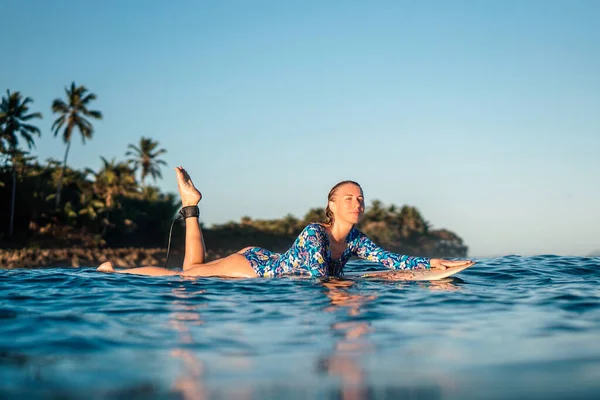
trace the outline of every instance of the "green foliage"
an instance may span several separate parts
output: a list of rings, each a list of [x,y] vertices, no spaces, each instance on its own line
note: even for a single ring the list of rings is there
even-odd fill
[[[29,109],[28,104],[34,101],[29,97],[23,98],[19,92],[12,93],[7,89],[7,97],[3,97],[0,106],[0,152],[5,153],[17,150],[19,142],[18,138],[21,136],[26,142],[29,148],[35,147],[35,143],[33,139],[33,135],[41,136],[39,128],[28,123],[31,119],[38,119],[42,118],[42,114],[38,112],[34,113],[28,113]]]
[[[145,247],[166,246],[170,225],[179,207],[176,195],[161,193],[157,187],[139,185],[129,164],[125,161],[102,159],[102,166],[96,171],[89,169],[82,171],[66,168],[64,178],[64,203],[60,209],[55,209],[52,204],[61,166],[51,159],[43,166],[34,159],[24,155],[19,159],[16,201],[19,206],[15,213],[15,237],[11,243],[32,246],[132,246]],[[373,201],[367,209],[359,228],[384,248],[401,253],[427,256],[466,257],[467,248],[456,234],[446,230],[433,230],[417,209],[411,206],[386,206],[379,201]],[[284,251],[306,224],[325,220],[324,208],[311,208],[301,220],[290,214],[279,219],[263,220],[244,216],[239,223],[231,222],[205,229],[206,245],[213,251],[220,251],[225,254],[250,245],[261,245],[276,251]],[[0,213],[0,240],[7,237],[8,214],[3,207]],[[6,164],[0,167],[0,182],[10,182],[13,170],[13,164]],[[11,191],[0,187],[0,204],[8,204]],[[183,230],[175,229],[175,240],[180,241]]]
[[[310,223],[320,222],[324,222],[326,219],[325,209],[323,208],[313,208],[308,211],[304,217],[304,225],[306,225]]]
[[[29,109],[28,104],[33,101],[28,97],[23,99],[19,92],[11,93],[7,89],[7,97],[3,97],[0,106],[0,152],[6,154],[7,158],[12,163],[12,185],[9,230],[9,237],[13,238],[16,200],[16,191],[19,166],[24,166],[27,160],[25,156],[26,153],[18,149],[18,135],[25,139],[29,149],[35,146],[32,134],[40,136],[40,131],[37,127],[26,123],[30,120],[36,118],[42,118],[41,113],[34,113],[28,114]]]
[[[3,247],[14,246],[65,246],[130,245],[149,246],[164,245],[170,225],[178,207],[173,194],[162,194],[158,188],[138,184],[134,170],[127,161],[109,160],[102,158],[102,167],[96,171],[90,169],[78,170],[69,168],[66,163],[73,132],[78,129],[84,142],[92,137],[94,130],[90,119],[102,119],[102,113],[88,108],[97,95],[88,92],[87,88],[72,83],[65,91],[67,100],[57,99],[52,102],[52,112],[59,114],[52,127],[55,137],[60,135],[67,144],[63,162],[51,158],[44,165],[18,148],[20,139],[24,140],[29,148],[34,147],[34,136],[40,136],[40,130],[31,124],[30,120],[43,117],[40,113],[29,113],[29,104],[33,102],[29,97],[23,98],[19,92],[8,92],[0,104],[0,243]],[[139,152],[143,180],[148,174],[154,178],[161,177],[159,166],[165,162],[157,158],[167,151],[158,147],[158,142],[143,137],[139,147],[129,146]]]
[[[167,165],[163,160],[158,159],[159,156],[168,152],[164,149],[157,149],[159,143],[149,138],[141,137],[139,146],[137,146],[130,144],[128,146],[129,151],[126,152],[126,156],[133,156],[129,160],[135,171],[141,168],[141,178],[142,186],[144,185],[145,179],[148,175],[152,176],[153,180],[156,181],[156,178],[163,178],[160,169],[160,165]]]
[[[76,86],[74,81],[69,88],[65,88],[65,92],[67,101],[58,98],[53,101],[52,106],[52,112],[60,115],[53,123],[52,128],[56,137],[62,129],[62,137],[65,143],[69,143],[74,129],[77,128],[81,135],[84,144],[86,139],[91,139],[93,134],[93,127],[88,118],[102,119],[102,114],[98,111],[88,110],[89,103],[96,99],[96,95],[88,92],[86,86]]]
[[[161,193],[158,188],[144,184],[146,177],[162,178],[160,167],[167,164],[158,157],[166,153],[156,141],[142,136],[138,146],[130,144],[125,155],[131,157],[125,161],[102,159],[102,167],[96,171],[91,169],[77,170],[67,167],[66,162],[74,128],[80,132],[83,142],[93,136],[93,127],[89,118],[102,119],[100,111],[89,110],[88,105],[97,98],[84,87],[73,84],[65,89],[67,101],[56,99],[52,104],[52,112],[60,114],[51,127],[56,137],[60,133],[67,146],[63,162],[51,159],[44,165],[18,148],[20,137],[30,148],[36,146],[32,137],[41,135],[39,129],[28,122],[43,116],[39,113],[29,113],[30,98],[8,91],[0,106],[0,245],[7,246],[51,247],[56,246],[133,246],[146,247],[165,246],[171,224],[179,205],[174,195]],[[415,207],[406,205],[399,208],[394,205],[387,206],[375,199],[366,210],[359,228],[386,249],[407,254],[447,257],[465,257],[468,249],[456,234],[447,230],[434,230]],[[325,208],[311,208],[301,220],[290,214],[280,219],[257,220],[245,215],[239,223],[233,222],[204,229],[207,246],[228,254],[251,244],[267,247],[275,251],[284,251],[308,223],[325,221]],[[139,169],[141,185],[134,175]],[[64,201],[60,207],[61,194]]]
[[[442,257],[463,257],[467,255],[467,248],[456,234],[446,230],[431,230],[428,222],[424,220],[419,211],[414,207],[406,205],[399,208],[395,205],[385,206],[380,200],[375,200],[366,208],[364,216],[358,227],[375,242],[388,250],[406,254]],[[301,221],[290,214],[280,219],[267,220],[253,219],[248,216],[242,217],[239,223],[231,221],[225,224],[219,225],[205,231],[206,240],[218,248],[222,242],[228,242],[231,252],[251,244],[265,247],[277,251],[284,251],[307,224],[325,221],[325,210],[321,208],[311,208]],[[248,243],[249,237],[252,243]]]
[[[72,81],[71,88],[65,88],[67,100],[66,102],[61,99],[55,99],[52,104],[52,112],[60,115],[53,123],[52,128],[55,138],[62,128],[62,138],[67,145],[64,156],[63,167],[59,176],[56,194],[56,208],[58,208],[61,202],[63,178],[67,166],[66,165],[73,131],[76,127],[81,135],[83,143],[93,135],[93,127],[91,123],[87,118],[102,119],[102,115],[100,111],[89,110],[88,106],[90,102],[96,99],[96,95],[88,92],[87,88],[83,86],[77,86]]]
[[[53,203],[61,168],[58,162],[49,160],[45,166],[22,153],[13,163],[0,164],[0,182],[8,182],[12,179],[14,167],[18,170],[15,201],[20,206],[15,209],[15,236],[7,242],[10,216],[7,206],[0,209],[0,241],[6,246],[95,246],[99,245],[130,246],[161,246],[165,244],[171,222],[178,208],[173,194],[163,194],[155,187],[140,187],[135,178],[133,171],[126,161],[108,160],[103,158],[100,170],[75,170],[67,167],[64,172],[63,203],[57,210]],[[9,204],[11,187],[0,188],[0,204]]]

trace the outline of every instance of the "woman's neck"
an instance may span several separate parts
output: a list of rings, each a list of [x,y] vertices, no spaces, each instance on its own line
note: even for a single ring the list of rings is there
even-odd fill
[[[333,242],[338,243],[343,243],[348,235],[352,229],[354,225],[346,223],[338,223],[334,222],[331,226],[328,227],[331,238]]]

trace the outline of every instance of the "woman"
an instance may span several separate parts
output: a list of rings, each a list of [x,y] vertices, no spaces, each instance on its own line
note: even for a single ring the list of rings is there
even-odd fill
[[[462,266],[473,265],[472,261],[455,261],[405,256],[385,251],[376,245],[365,235],[354,227],[364,214],[364,199],[361,187],[354,181],[343,181],[334,186],[329,193],[326,211],[327,220],[324,224],[315,223],[307,225],[287,252],[280,254],[257,247],[248,247],[224,258],[205,263],[205,246],[198,219],[197,205],[202,197],[185,170],[181,167],[176,168],[179,193],[182,199],[183,211],[187,212],[185,220],[186,228],[185,253],[182,272],[159,267],[144,267],[114,271],[112,263],[106,262],[99,267],[97,271],[128,273],[155,276],[173,275],[192,276],[214,276],[244,278],[259,277],[274,277],[286,275],[337,276],[343,274],[343,267],[352,255],[373,262],[377,262],[391,269],[421,269],[430,268],[443,269]]]

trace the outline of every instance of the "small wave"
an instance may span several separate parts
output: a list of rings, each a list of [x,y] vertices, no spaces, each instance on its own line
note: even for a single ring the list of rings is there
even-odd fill
[[[495,382],[504,376],[499,366],[512,365],[528,374],[535,370],[527,366],[560,364],[585,372],[588,376],[569,374],[570,383],[588,394],[599,387],[590,377],[600,349],[596,343],[600,330],[600,258],[545,255],[533,257],[509,256],[476,260],[478,264],[452,277],[436,282],[405,282],[371,281],[349,276],[330,280],[285,278],[281,279],[229,280],[215,278],[147,277],[119,274],[101,274],[90,268],[63,268],[0,271],[0,371],[24,393],[60,398],[61,393],[77,393],[77,397],[88,398],[129,392],[156,397],[171,393],[183,381],[200,385],[225,398],[222,382],[247,382],[249,392],[256,394],[273,382],[317,382],[312,397],[325,397],[356,376],[364,380],[364,387],[402,387],[401,382],[433,382],[432,387],[446,387],[447,379],[483,393],[486,386],[478,382]],[[354,261],[348,265],[348,273],[370,269],[385,270],[371,264]],[[544,379],[563,379],[565,370],[543,368]],[[0,381],[0,395],[18,392],[4,379]],[[508,385],[495,386],[499,398],[528,393],[503,391]],[[37,368],[43,375],[28,392],[31,375]],[[144,385],[152,375],[153,386]],[[573,364],[568,364],[566,355],[571,355]],[[247,367],[235,369],[233,364]]]

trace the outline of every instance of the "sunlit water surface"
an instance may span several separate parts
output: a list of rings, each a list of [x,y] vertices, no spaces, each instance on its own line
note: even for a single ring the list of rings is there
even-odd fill
[[[99,273],[92,268],[69,268],[0,270],[0,398],[232,398],[255,399],[282,398],[334,398],[487,399],[530,398],[535,399],[600,398],[600,259],[550,256],[527,257],[509,256],[501,258],[477,260],[478,264],[452,278],[438,282],[405,282],[371,281],[353,277],[327,282],[310,279],[274,279],[244,280],[161,278]],[[347,271],[373,269],[373,265],[350,262]]]

